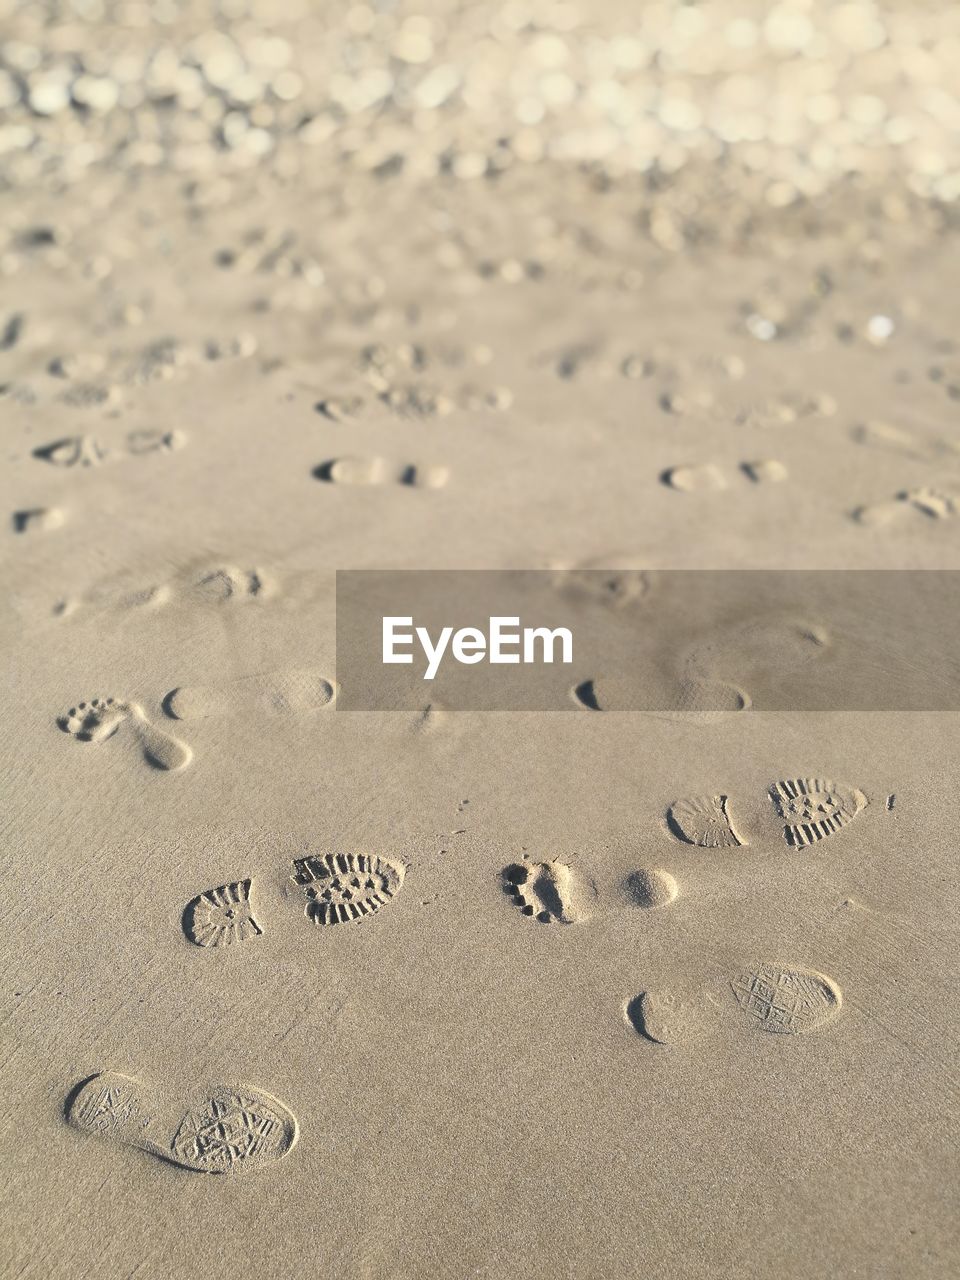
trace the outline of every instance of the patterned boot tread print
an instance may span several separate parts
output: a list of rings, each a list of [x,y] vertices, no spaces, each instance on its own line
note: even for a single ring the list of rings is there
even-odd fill
[[[221,947],[261,935],[264,931],[254,917],[250,900],[251,880],[246,879],[208,890],[191,900],[184,911],[183,922],[184,932],[191,941],[202,947]]]
[[[304,891],[306,917],[318,925],[334,925],[361,920],[377,912],[399,892],[405,875],[405,866],[378,855],[353,853],[310,856],[294,860],[293,882]]]
[[[778,1035],[797,1035],[819,1030],[836,1019],[841,1011],[843,1000],[841,989],[830,977],[811,969],[764,962],[695,990],[673,990],[645,991],[625,1004],[625,1015],[628,1022],[644,1038],[664,1045],[684,1043],[715,1031],[748,1028]]]
[[[802,778],[777,782],[770,790],[771,799],[784,823],[784,837],[788,844],[798,848],[813,844],[834,834],[853,821],[868,803],[866,796],[856,788],[817,778]]]
[[[245,1086],[216,1085],[200,1092],[185,1104],[161,1096],[148,1085],[116,1072],[103,1072],[80,1084],[68,1101],[65,1115],[74,1127],[144,1151],[192,1171],[213,1174],[234,1174],[272,1164],[287,1155],[298,1139],[298,1121],[283,1103],[258,1089]]]
[[[785,968],[770,964],[760,964],[734,978],[730,985],[741,1010],[756,1021],[762,1030],[777,1034],[798,1034],[818,1029],[838,1015],[842,1004],[841,991],[831,979],[814,971],[796,968]]]
[[[721,795],[695,797],[675,801],[668,810],[667,821],[672,833],[686,843],[711,848],[742,846],[747,842],[734,828],[729,806],[729,796]]]

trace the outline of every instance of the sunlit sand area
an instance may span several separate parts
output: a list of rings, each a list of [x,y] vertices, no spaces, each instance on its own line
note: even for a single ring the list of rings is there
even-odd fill
[[[288,0],[5,0],[0,21],[0,362],[4,599],[2,1009],[2,1276],[20,1280],[296,1279],[948,1280],[957,1275],[959,734],[955,710],[814,707],[822,679],[856,654],[802,590],[775,614],[728,619],[739,648],[704,635],[676,706],[636,707],[617,676],[578,657],[558,667],[555,709],[463,710],[431,685],[419,706],[361,711],[336,642],[336,570],[542,569],[575,619],[638,632],[652,624],[665,570],[960,569],[959,9],[940,2],[462,0],[341,4]],[[810,699],[776,706],[775,659]]]

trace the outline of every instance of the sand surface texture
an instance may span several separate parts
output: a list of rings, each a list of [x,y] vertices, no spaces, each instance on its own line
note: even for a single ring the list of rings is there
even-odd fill
[[[506,3],[6,3],[0,45],[0,359],[4,597],[2,1009],[3,1277],[108,1280],[355,1277],[945,1280],[957,1274],[959,737],[952,714],[761,712],[745,697],[720,715],[629,713],[594,670],[575,670],[558,713],[378,712],[338,712],[333,578],[336,568],[610,568],[610,592],[583,606],[637,618],[654,605],[636,571],[687,568],[960,568],[957,11],[943,3]],[[760,638],[816,675],[826,636],[801,600]]]

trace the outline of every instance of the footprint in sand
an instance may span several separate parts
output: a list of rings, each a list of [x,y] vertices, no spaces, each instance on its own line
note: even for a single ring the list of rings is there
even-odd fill
[[[92,437],[84,435],[64,438],[34,449],[33,457],[59,467],[91,467],[99,465],[109,457],[108,451]]]
[[[250,896],[252,881],[247,879],[210,889],[191,900],[183,914],[183,928],[187,937],[199,946],[210,947],[226,946],[261,935],[263,930],[252,914]]]
[[[869,527],[880,527],[899,522],[905,518],[921,516],[937,521],[955,517],[960,511],[960,497],[929,487],[900,491],[892,500],[860,507],[851,514],[856,523]]]
[[[300,889],[306,917],[318,926],[342,924],[361,920],[377,912],[398,893],[403,884],[406,867],[379,855],[365,854],[329,854],[295,859],[291,882]]]
[[[335,925],[360,921],[378,912],[398,894],[404,882],[407,866],[381,855],[365,853],[333,853],[292,859],[282,871],[279,884],[274,885],[273,906],[277,907],[281,900],[294,904],[306,919],[318,926]],[[259,936],[264,933],[264,925],[253,916],[252,896],[255,882],[251,877],[206,890],[191,900],[184,909],[181,922],[184,933],[189,940],[203,947],[224,947]]]
[[[114,608],[125,610],[145,608],[154,609],[176,602],[196,607],[244,604],[270,596],[273,586],[259,569],[245,569],[223,563],[198,570],[192,569],[179,574],[171,581],[149,583],[143,586],[125,590],[120,595],[110,595],[104,590],[96,589],[81,601],[74,601],[71,613],[82,603],[99,609]],[[66,610],[55,608],[56,616],[66,616]]]
[[[168,716],[180,720],[190,720],[234,714],[255,715],[262,713],[285,713],[300,714],[327,706],[334,700],[335,692],[333,684],[314,670],[304,669],[243,678],[235,681],[175,688],[165,696],[163,707]]]
[[[316,412],[334,422],[341,422],[356,418],[362,414],[366,406],[366,400],[361,395],[344,395],[327,398],[316,403],[314,407]]]
[[[169,584],[157,584],[137,589],[126,594],[118,601],[121,607],[127,609],[138,609],[153,610],[168,604],[173,598],[173,591]]]
[[[868,804],[867,798],[859,789],[820,778],[801,778],[777,782],[770,790],[770,796],[779,815],[784,821],[784,838],[791,847],[801,848],[815,843],[836,833],[853,821]]]
[[[701,1001],[694,995],[670,991],[656,992],[644,992],[627,1002],[623,1009],[625,1020],[643,1038],[662,1045],[683,1044],[698,1039],[707,1031],[709,1023]]]
[[[185,442],[184,434],[175,430],[167,432],[144,430],[127,433],[123,447],[119,450],[110,448],[89,435],[66,437],[34,449],[33,457],[62,468],[87,468],[118,460],[125,455],[134,457],[171,452],[182,447]]]
[[[729,808],[729,798],[725,795],[713,795],[688,798],[675,801],[667,810],[667,824],[670,831],[679,839],[686,843],[708,848],[743,846],[748,842],[735,830]]]
[[[65,521],[65,514],[63,510],[58,508],[31,508],[17,511],[12,514],[11,521],[13,531],[18,534],[29,534],[49,532],[61,527]]]
[[[675,878],[668,872],[660,868],[635,870],[627,876],[623,888],[624,895],[628,902],[643,909],[652,909],[664,907],[675,901],[679,894],[679,887]]]
[[[283,1103],[257,1088],[243,1085],[214,1085],[200,1090],[186,1101],[167,1097],[149,1085],[116,1072],[103,1072],[86,1079],[70,1094],[65,1109],[66,1119],[76,1128],[149,1153],[191,1171],[213,1174],[234,1174],[271,1165],[287,1155],[298,1140],[297,1118]]]
[[[744,969],[731,978],[720,979],[698,991],[646,991],[629,1001],[623,1009],[627,1022],[644,1038],[665,1045],[686,1043],[712,1031],[735,1030],[738,1026],[780,1035],[804,1034],[822,1029],[839,1015],[842,1005],[842,991],[831,978],[814,970],[771,963],[761,963]]]
[[[700,465],[678,466],[667,469],[661,475],[661,481],[668,487],[681,492],[691,493],[700,492],[719,492],[728,488],[727,480],[722,470],[713,464],[704,464]]]
[[[774,459],[760,459],[751,461],[742,462],[739,467],[749,480],[755,484],[774,483],[782,482],[788,478],[788,471],[784,464]]]
[[[801,1034],[820,1029],[839,1014],[842,1004],[842,994],[839,988],[829,977],[811,970],[764,963],[745,970],[730,981],[730,988],[742,1013],[748,1017],[756,1028],[775,1034]]]
[[[960,455],[960,443],[946,438],[918,436],[883,421],[869,421],[852,427],[850,435],[855,442],[864,446],[890,452],[916,460],[929,462],[944,459],[956,461]]]
[[[541,923],[548,924],[555,921],[564,924],[574,923],[582,918],[582,890],[576,875],[570,867],[558,861],[532,863],[526,860],[521,863],[509,865],[502,873],[503,888],[513,899],[523,915],[534,918]]]
[[[851,823],[868,805],[867,797],[858,788],[821,778],[797,778],[778,781],[770,787],[768,795],[781,822],[783,838],[792,848],[804,848],[836,834]],[[666,810],[666,828],[679,841],[704,848],[744,847],[750,843],[740,830],[732,815],[730,798],[725,793],[677,799]]]
[[[699,723],[710,723],[724,719],[730,714],[748,711],[753,703],[746,691],[724,680],[684,680],[677,685],[671,705],[655,706],[651,693],[635,681],[618,677],[598,677],[581,682],[570,691],[571,698],[582,709],[592,711],[640,711],[672,719],[693,720]]]
[[[380,457],[365,458],[355,457],[344,457],[326,461],[314,469],[313,475],[319,480],[330,483],[351,486],[377,486],[391,484],[430,489],[439,489],[445,486],[449,477],[448,467],[432,464],[397,464]]]
[[[681,492],[696,493],[724,491],[729,487],[726,472],[712,463],[669,468],[661,474],[661,481],[668,487]],[[782,482],[788,478],[787,468],[779,461],[772,459],[758,459],[740,463],[740,470],[747,479],[756,484]]]
[[[265,593],[267,585],[261,572],[254,569],[243,569],[230,565],[222,565],[202,570],[189,586],[204,599],[219,603],[224,602],[241,603],[255,598]]]
[[[130,432],[125,439],[126,450],[129,455],[137,457],[175,452],[185,446],[187,438],[183,432],[176,430],[168,431],[148,430]]]
[[[58,720],[59,727],[84,742],[102,742],[115,733],[126,719],[129,713],[128,705],[109,697],[104,699],[96,698],[88,702],[81,702]]]
[[[588,600],[617,609],[625,608],[649,597],[653,589],[654,578],[650,571],[642,567],[642,558],[619,554],[611,554],[573,564],[557,564],[553,568],[557,590],[581,599]]]
[[[152,724],[138,704],[109,697],[79,703],[57,719],[58,726],[79,741],[89,743],[102,743],[115,734],[126,723],[132,727],[144,757],[149,764],[163,771],[176,771],[186,766],[192,758],[192,751],[186,744]]]

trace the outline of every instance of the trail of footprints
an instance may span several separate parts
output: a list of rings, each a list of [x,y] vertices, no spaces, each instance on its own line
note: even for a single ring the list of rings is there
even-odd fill
[[[822,778],[799,778],[779,781],[770,788],[769,797],[783,824],[783,839],[794,848],[809,846],[838,832],[856,818],[867,805],[867,798],[859,789]],[[751,842],[737,830],[729,796],[721,794],[679,799],[668,808],[666,821],[668,829],[682,842],[707,848],[747,845]]]
[[[280,895],[292,901],[308,921],[317,926],[333,926],[361,921],[375,914],[398,894],[403,884],[407,867],[403,863],[381,855],[351,852],[309,855],[291,860]],[[260,936],[264,930],[253,914],[254,908],[251,898],[252,879],[244,879],[204,891],[188,903],[183,914],[183,929],[187,938],[198,946],[219,948]]]
[[[138,1149],[193,1172],[228,1175],[271,1166],[291,1152],[298,1138],[298,1120],[286,1105],[257,1087],[242,1084],[212,1085],[186,1099],[169,1097],[145,1082],[109,1070],[80,1081],[65,1102],[65,1118],[78,1130]],[[266,918],[281,903],[293,903],[305,923],[322,928],[361,924],[387,907],[401,893],[409,867],[399,860],[371,852],[308,853],[290,859],[272,901],[261,908],[252,876],[205,890],[185,904],[181,920],[184,937],[199,948],[216,952],[263,936]],[[778,1036],[805,1034],[828,1027],[841,1012],[844,997],[831,977],[802,965],[762,961],[723,976],[697,991],[643,991],[624,1004],[624,1019],[643,1039],[660,1045],[681,1044],[714,1031],[742,1026]],[[815,777],[778,780],[767,793],[789,848],[802,850],[838,834],[861,814],[869,801],[858,788]],[[542,925],[574,925],[586,918],[597,891],[578,870],[558,860],[534,861],[524,858],[503,868],[500,882],[520,916]],[[666,808],[665,826],[676,841],[712,849],[736,848],[749,843],[732,812],[730,796],[719,794],[676,800]],[[619,886],[621,901],[644,910],[663,910],[677,900],[681,889],[673,875],[660,867],[632,871]],[[76,710],[75,732],[94,742],[112,736],[132,714],[129,705],[108,701]]]
[[[686,493],[721,492],[729,487],[727,473],[720,467],[712,463],[673,466],[661,474],[661,481],[669,488]],[[739,463],[739,469],[743,478],[755,484],[780,483],[788,478],[788,472],[784,464],[774,459],[756,459]]]
[[[249,719],[264,714],[302,714],[327,706],[336,697],[333,684],[314,670],[306,669],[275,673],[208,685],[178,687],[167,694],[163,701],[163,709],[167,716],[178,721],[191,721],[220,716],[240,715]],[[192,748],[178,737],[151,721],[141,706],[133,701],[107,696],[79,702],[57,718],[57,726],[81,743],[104,744],[126,727],[132,734],[146,763],[162,771],[176,772],[186,767],[193,758]]]
[[[168,605],[177,600],[195,605],[219,606],[224,604],[242,605],[270,595],[272,585],[261,570],[220,563],[181,574],[171,580],[148,585],[105,599],[95,594],[91,597],[68,597],[59,599],[51,610],[56,617],[69,617],[89,603],[102,607],[130,610],[151,610]]]

